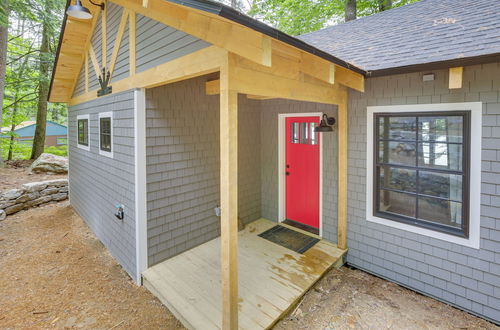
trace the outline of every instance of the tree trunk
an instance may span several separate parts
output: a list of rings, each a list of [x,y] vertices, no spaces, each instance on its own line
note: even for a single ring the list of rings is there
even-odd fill
[[[379,6],[379,10],[380,12],[391,9],[392,7],[392,0],[378,0]]]
[[[357,17],[357,7],[356,0],[346,0],[345,11],[345,22],[352,21],[350,20],[355,20]]]
[[[35,135],[34,137],[32,150],[31,159],[36,159],[43,153],[45,141],[46,131],[47,109],[48,102],[49,76],[48,78],[49,70],[49,26],[44,21],[42,33],[42,38],[39,57],[40,59],[39,73],[40,77],[36,124]]]
[[[9,5],[8,0],[1,0],[0,3],[0,67],[0,129],[2,126],[2,116],[3,100],[5,84],[6,65],[7,57],[8,30]],[[2,147],[0,142],[0,168],[3,167],[2,151]]]

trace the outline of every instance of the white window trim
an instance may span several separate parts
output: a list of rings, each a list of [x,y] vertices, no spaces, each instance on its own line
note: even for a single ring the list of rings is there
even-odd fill
[[[99,154],[110,158],[113,158],[114,147],[113,142],[114,142],[113,133],[113,112],[111,111],[109,112],[100,112],[98,116],[98,133],[99,137],[98,141],[98,146]],[[102,118],[110,118],[110,138],[111,150],[110,152],[102,150],[101,149],[101,139],[100,120]]]
[[[90,115],[88,114],[84,114],[86,115],[77,115],[77,124],[76,135],[77,147],[84,150],[89,151],[90,151]],[[78,128],[78,121],[84,119],[85,119],[88,121],[87,130],[87,138],[88,144],[87,146],[80,144],[79,145]]]
[[[482,120],[482,102],[467,102],[463,103],[451,103],[385,106],[367,106],[367,144],[366,157],[367,161],[366,184],[366,217],[368,221],[407,231],[477,249],[480,249],[480,211],[481,177],[481,162]],[[470,190],[469,207],[470,211],[469,218],[469,237],[468,239],[455,236],[378,217],[373,215],[373,146],[374,114],[384,112],[402,113],[407,112],[429,112],[432,111],[471,111],[471,126],[470,135],[471,139],[470,162]]]
[[[285,175],[286,151],[286,139],[285,141],[286,127],[285,122],[287,117],[318,117],[318,121],[322,119],[323,113],[319,112],[313,112],[309,113],[292,113],[278,114],[278,168],[280,169],[278,175],[278,220],[280,223],[286,219],[286,179]],[[320,168],[320,180],[319,185],[320,191],[319,204],[319,237],[323,237],[323,137],[320,136],[319,142],[320,154],[320,158],[319,162]]]

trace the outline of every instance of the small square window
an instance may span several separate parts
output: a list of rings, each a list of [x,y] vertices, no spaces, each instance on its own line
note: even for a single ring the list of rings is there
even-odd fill
[[[113,127],[112,112],[108,112],[104,113],[99,113],[99,153],[104,156],[113,157],[113,149],[112,144],[113,136],[112,138],[113,131]]]
[[[89,151],[90,150],[89,139],[89,115],[79,115],[81,116],[77,116],[77,146],[82,149]]]

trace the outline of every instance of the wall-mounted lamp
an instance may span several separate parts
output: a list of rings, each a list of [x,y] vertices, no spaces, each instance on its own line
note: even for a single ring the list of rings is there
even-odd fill
[[[323,114],[320,124],[320,125],[315,127],[314,130],[316,132],[332,132],[334,128],[330,127],[335,124],[336,121],[335,118],[331,117],[329,117],[325,114]]]
[[[80,0],[76,0],[76,1],[75,5],[73,5],[69,6],[66,12],[67,15],[74,18],[87,20],[92,18],[92,14],[90,12],[86,7],[82,6]],[[100,7],[102,11],[106,8],[104,2],[98,4],[91,1],[93,0],[89,0],[90,4]]]

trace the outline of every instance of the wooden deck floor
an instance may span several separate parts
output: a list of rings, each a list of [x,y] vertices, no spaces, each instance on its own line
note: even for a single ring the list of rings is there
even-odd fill
[[[239,329],[265,329],[271,326],[283,316],[331,266],[335,264],[346,251],[322,240],[304,254],[300,254],[263,239],[257,235],[277,224],[264,219],[260,219],[248,225],[239,234]],[[219,329],[221,325],[220,251],[220,237],[151,267],[144,274],[144,285],[166,305],[169,309],[188,329]]]

